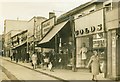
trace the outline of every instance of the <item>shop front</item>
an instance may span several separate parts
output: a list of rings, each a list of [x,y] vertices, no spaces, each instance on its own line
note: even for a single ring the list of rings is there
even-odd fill
[[[99,56],[101,61],[100,62],[101,66],[104,62],[106,65],[107,57],[107,53],[106,51],[107,47],[106,49],[107,45],[107,40],[106,36],[107,36],[105,31],[104,20],[104,14],[103,9],[101,9],[96,11],[92,13],[91,13],[79,18],[75,19],[75,30],[76,46],[76,67],[79,68],[85,68],[87,65],[90,59],[90,58],[93,54],[93,52],[94,50],[98,52],[98,56]]]
[[[72,36],[72,33],[70,23],[71,22],[67,20],[65,21],[55,25],[43,38],[39,43],[38,46],[42,47],[43,48],[47,48],[52,49],[54,50],[56,54],[56,58],[57,68],[63,68],[67,69],[68,67],[72,67],[71,63],[72,59],[72,47],[71,49],[72,45],[72,38],[71,40]]]
[[[26,58],[27,48],[27,30],[24,31],[20,32],[22,33],[19,33],[11,38],[12,44],[11,48],[12,48],[13,53],[16,52],[16,58],[19,60],[24,62]]]

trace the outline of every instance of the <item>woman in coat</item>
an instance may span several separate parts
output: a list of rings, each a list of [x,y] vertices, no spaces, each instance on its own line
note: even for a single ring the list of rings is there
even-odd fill
[[[100,71],[99,72],[100,68],[100,62],[97,51],[93,51],[93,55],[94,53],[93,57],[92,55],[89,62],[88,63],[87,68],[91,66],[91,70],[92,74],[93,75],[92,80],[97,80],[97,75],[98,75]]]

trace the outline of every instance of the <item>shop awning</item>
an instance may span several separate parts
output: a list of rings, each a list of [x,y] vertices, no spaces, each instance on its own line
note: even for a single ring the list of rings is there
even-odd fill
[[[66,22],[63,22],[53,27],[53,29],[51,29],[51,31],[38,43],[38,45],[49,42],[59,31],[63,28],[68,21],[64,21]]]

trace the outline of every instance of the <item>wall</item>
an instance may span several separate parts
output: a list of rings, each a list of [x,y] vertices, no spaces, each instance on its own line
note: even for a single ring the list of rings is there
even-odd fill
[[[15,20],[5,20],[4,25],[4,32],[5,34],[9,32],[9,31],[16,30],[23,30],[27,29],[27,21]]]
[[[2,35],[0,35],[0,56],[2,53]]]
[[[116,29],[119,28],[120,24],[119,23],[120,10],[119,12],[120,9],[118,4],[120,4],[120,3],[114,2],[113,0],[109,0],[105,2],[104,5],[110,3],[111,3],[109,11],[108,9],[107,11],[105,7],[105,19],[106,29],[108,32],[108,37],[107,35],[108,39],[107,54],[107,61],[108,59],[107,64],[107,73],[108,77],[114,79],[118,79],[118,75],[119,77],[120,79],[120,71],[118,70],[119,68],[119,64],[118,66],[119,62],[118,64],[119,58],[119,53],[117,52],[119,48],[119,45],[118,40],[116,34]]]
[[[36,18],[36,22],[35,35],[36,39],[39,40],[42,38],[41,35],[41,23],[46,20],[48,19],[42,17],[38,17]]]
[[[29,20],[27,24],[28,32],[28,37],[32,36],[34,33],[33,34],[34,22],[34,16],[33,18]]]
[[[28,37],[29,37],[35,34],[36,39],[37,38],[42,38],[40,36],[41,32],[40,34],[41,30],[41,23],[47,19],[43,17],[34,17],[28,21],[27,29],[28,28],[29,28],[28,31]]]
[[[82,15],[83,16],[91,12],[88,11],[92,10],[96,10],[96,5],[94,4],[95,5],[90,5],[90,6],[80,10],[77,14],[74,15],[74,17],[75,19],[79,17],[79,15]]]
[[[116,2],[111,2],[112,7],[111,10],[107,11],[106,11],[105,15],[106,19],[105,17],[106,22],[106,26],[107,30],[111,29],[118,28],[119,23],[118,20],[119,20],[118,17],[119,19],[118,15],[119,17],[118,10],[118,3]]]

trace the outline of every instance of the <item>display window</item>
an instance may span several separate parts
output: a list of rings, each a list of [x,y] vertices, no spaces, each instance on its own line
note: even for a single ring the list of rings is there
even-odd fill
[[[94,50],[98,52],[98,56],[99,56],[101,61],[100,62],[101,66],[103,62],[106,61],[106,54],[107,56],[106,51],[106,34],[104,33],[99,33],[97,34],[91,35],[82,37],[76,38],[76,54],[77,52],[76,61],[76,67],[85,68],[89,61],[91,56],[93,55],[93,52]]]

